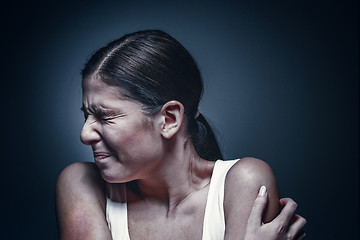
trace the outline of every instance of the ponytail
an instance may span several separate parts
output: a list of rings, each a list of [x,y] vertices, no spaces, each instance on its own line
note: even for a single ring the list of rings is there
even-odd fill
[[[211,127],[204,116],[200,112],[196,119],[191,119],[189,125],[189,132],[195,149],[201,158],[208,160],[215,161],[219,159],[223,159],[222,153],[215,135]]]

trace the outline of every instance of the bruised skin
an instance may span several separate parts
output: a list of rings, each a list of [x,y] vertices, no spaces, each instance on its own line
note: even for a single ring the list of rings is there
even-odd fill
[[[62,171],[58,178],[56,186],[56,207],[58,230],[59,239],[64,240],[72,239],[107,240],[111,240],[111,234],[107,225],[105,214],[106,199],[105,198],[105,183],[101,177],[98,169],[94,163],[86,162],[79,162],[70,165]]]
[[[146,115],[140,103],[124,97],[118,87],[107,85],[95,77],[91,77],[83,82],[83,108],[86,119],[81,135],[82,142],[92,147],[96,166],[90,163],[78,163],[70,165],[59,176],[56,193],[59,229],[61,239],[107,239],[111,237],[106,220],[106,194],[115,200],[119,198],[123,201],[120,186],[128,182],[136,181],[137,192],[127,183],[129,231],[132,239],[201,239],[202,227],[209,185],[214,163],[200,158],[188,138],[183,105],[177,101],[170,101],[163,105],[159,112],[151,116]],[[278,210],[278,201],[274,177],[268,165],[258,159],[246,158],[237,162],[230,170],[226,178],[224,204],[226,227],[226,239],[242,239],[244,234],[252,204],[261,185],[266,185],[269,193],[269,206],[265,215],[269,219],[274,218]],[[104,191],[106,185],[109,192]]]
[[[248,219],[255,199],[261,186],[265,185],[268,191],[269,201],[263,217],[263,222],[268,222],[272,220],[277,216],[279,209],[279,200],[275,178],[270,167],[265,162],[255,158],[246,157],[240,160],[230,169],[227,175],[225,185],[224,207],[226,226],[225,239],[243,239]]]
[[[114,200],[121,200],[122,196],[118,190],[120,184],[111,184],[103,181],[96,166],[92,163],[75,163],[66,168],[61,174],[58,179],[56,196],[60,239],[112,239],[105,217],[106,198],[106,190],[110,198]],[[128,207],[129,217],[129,228],[132,239],[141,239],[145,236],[162,237],[169,235],[169,239],[176,237],[183,239],[198,239],[194,236],[201,238],[203,217],[208,189],[207,184],[182,200],[172,215],[168,215],[168,207],[152,199],[143,200],[132,188],[127,190],[129,203]],[[257,186],[266,185],[268,190],[270,203],[265,215],[265,221],[271,220],[276,214],[278,210],[277,191],[271,170],[268,165],[260,160],[251,158],[243,158],[230,169],[226,178],[224,204],[226,227],[226,234],[225,239],[239,239],[243,237],[250,209],[258,191]],[[206,179],[210,180],[213,162],[209,162],[208,171],[202,171],[202,178],[195,180]]]

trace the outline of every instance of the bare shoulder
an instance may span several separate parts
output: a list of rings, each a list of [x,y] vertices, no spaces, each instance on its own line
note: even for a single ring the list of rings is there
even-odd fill
[[[227,239],[243,238],[243,236],[253,203],[261,186],[265,185],[267,188],[269,199],[269,203],[264,215],[264,222],[270,221],[277,215],[279,208],[279,203],[277,187],[274,175],[269,165],[265,162],[259,159],[250,157],[246,157],[236,162],[227,173],[224,192],[224,209],[226,221],[226,231]]]
[[[87,190],[83,192],[85,193],[90,192],[98,190],[100,186],[104,184],[103,180],[101,178],[99,171],[94,163],[88,162],[76,162],[66,167],[60,174],[58,178],[56,187],[57,191],[61,191],[61,193],[66,194],[70,192],[68,191],[74,190],[78,193],[84,190]]]
[[[110,237],[106,222],[105,213],[106,200],[105,197],[105,184],[101,177],[95,164],[88,162],[79,162],[67,166],[59,175],[56,186],[56,208],[58,228],[60,239],[107,239]]]
[[[254,199],[255,199],[261,186],[265,185],[269,194],[269,201],[271,205],[273,201],[276,201],[276,207],[279,204],[278,199],[278,194],[276,180],[271,168],[265,161],[255,158],[250,157],[246,157],[241,159],[234,164],[228,172],[226,177],[225,186],[225,197],[226,203],[230,205],[246,204],[251,207]],[[238,203],[241,198],[242,203]]]
[[[274,179],[274,175],[270,167],[266,162],[256,158],[250,157],[245,157],[236,162],[231,168],[226,176],[226,180],[228,184],[233,185],[233,184],[237,185],[245,183],[249,187],[253,187],[251,186],[257,187],[263,185],[270,184],[268,183],[273,183]]]

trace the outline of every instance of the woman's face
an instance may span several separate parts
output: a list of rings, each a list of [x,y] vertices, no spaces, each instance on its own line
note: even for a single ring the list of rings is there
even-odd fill
[[[119,87],[108,85],[102,81],[94,77],[94,78],[85,79],[83,86],[83,109],[86,119],[81,134],[81,141],[85,144],[91,146],[94,154],[94,159],[96,164],[99,168],[104,179],[109,182],[122,182],[129,181],[146,177],[156,166],[161,159],[162,147],[162,139],[156,119],[160,118],[156,115],[151,117],[144,115],[141,104],[123,96]]]

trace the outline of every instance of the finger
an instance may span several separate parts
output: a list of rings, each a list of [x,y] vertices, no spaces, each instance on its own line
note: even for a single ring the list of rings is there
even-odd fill
[[[267,202],[267,194],[266,187],[264,186],[262,186],[259,191],[259,193],[253,204],[253,205],[248,221],[248,227],[257,227],[261,226],[263,212],[266,206]]]
[[[304,233],[303,230],[305,226],[307,223],[306,219],[302,217],[299,215],[295,214],[293,219],[293,223],[289,226],[287,234],[289,239],[299,239],[293,237],[300,236]],[[290,237],[293,236],[292,238]]]
[[[279,225],[279,227],[285,231],[290,223],[290,222],[294,215],[297,207],[297,205],[292,199],[288,198],[282,198],[284,199],[280,199],[280,203],[283,207],[284,206],[279,215],[272,221],[275,223]]]

